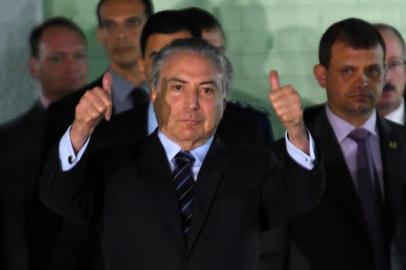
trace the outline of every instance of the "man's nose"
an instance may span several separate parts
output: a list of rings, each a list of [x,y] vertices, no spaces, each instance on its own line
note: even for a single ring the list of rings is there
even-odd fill
[[[190,91],[186,96],[186,101],[185,103],[188,109],[195,110],[199,108],[199,96],[198,91]]]

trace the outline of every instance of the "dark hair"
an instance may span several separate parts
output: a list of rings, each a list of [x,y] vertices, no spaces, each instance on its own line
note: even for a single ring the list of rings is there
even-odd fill
[[[39,54],[39,45],[43,32],[50,28],[55,27],[64,27],[78,34],[78,36],[82,39],[84,44],[87,45],[87,41],[85,35],[78,25],[69,19],[62,17],[53,17],[46,20],[34,28],[32,30],[29,37],[29,41],[31,53],[32,57],[38,58]]]
[[[372,49],[379,45],[383,48],[384,55],[386,51],[385,44],[382,37],[373,25],[363,20],[356,18],[349,18],[333,24],[327,29],[320,40],[319,49],[319,63],[328,69],[331,58],[331,49],[334,43],[341,42],[349,46],[354,49]]]
[[[211,30],[216,28],[220,29],[221,32],[224,39],[225,35],[224,32],[220,23],[211,13],[203,9],[196,7],[190,7],[182,10],[181,11],[187,19],[191,22],[196,25],[196,27],[200,29],[201,32],[207,30]]]
[[[227,96],[233,75],[233,71],[232,64],[222,51],[216,48],[203,39],[197,38],[190,38],[186,39],[179,39],[174,41],[166,46],[160,51],[156,55],[153,60],[152,71],[152,84],[156,89],[159,83],[161,70],[169,58],[173,55],[180,52],[189,52],[198,54],[210,60],[216,68],[217,74],[215,82],[217,86],[222,92],[224,96]]]
[[[151,35],[156,34],[170,34],[179,32],[184,31],[188,32],[194,37],[200,38],[201,34],[200,30],[193,25],[195,24],[190,24],[185,17],[182,12],[174,10],[163,10],[165,11],[158,12],[151,16],[147,21],[143,29],[140,40],[141,46],[141,51],[143,56],[145,55],[145,51],[148,39]]]
[[[154,8],[153,4],[151,0],[141,0],[144,6],[144,13],[148,19],[154,12]],[[99,0],[98,5],[97,3],[96,13],[99,27],[101,27],[101,21],[102,21],[100,12],[101,8],[102,5],[105,0]]]
[[[372,25],[379,31],[391,31],[397,37],[401,44],[403,54],[405,54],[406,52],[406,47],[404,39],[399,31],[394,27],[390,25],[383,23],[376,23]]]

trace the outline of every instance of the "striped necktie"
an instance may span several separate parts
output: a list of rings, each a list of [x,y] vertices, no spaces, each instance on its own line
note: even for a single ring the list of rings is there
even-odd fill
[[[184,151],[180,151],[174,158],[175,163],[175,167],[173,173],[173,177],[176,188],[178,199],[184,234],[187,235],[188,231],[190,230],[192,214],[193,191],[194,189],[195,183],[192,172],[192,167],[195,160],[193,156],[190,152]]]

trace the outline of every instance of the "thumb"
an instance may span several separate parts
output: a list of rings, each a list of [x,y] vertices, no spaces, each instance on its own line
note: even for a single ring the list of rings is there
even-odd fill
[[[102,88],[111,96],[112,79],[112,77],[111,73],[107,72],[103,75],[102,84]]]
[[[107,72],[103,75],[102,84],[102,88],[109,96],[111,100],[111,93],[112,81],[112,77],[111,73]],[[105,120],[108,121],[110,120],[112,113],[112,105],[111,105],[109,106],[108,106],[106,111],[104,115]]]
[[[269,74],[269,83],[271,87],[271,89],[276,89],[280,87],[280,83],[279,76],[278,72],[275,70],[271,70]]]

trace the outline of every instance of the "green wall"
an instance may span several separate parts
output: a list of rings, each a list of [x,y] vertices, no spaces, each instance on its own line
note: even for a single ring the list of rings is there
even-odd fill
[[[349,17],[358,17],[374,22],[383,22],[391,24],[398,28],[402,33],[406,33],[406,2],[392,0],[203,0],[184,0],[180,1],[168,0],[154,0],[156,10],[180,8],[191,6],[198,6],[207,9],[215,14],[224,26],[227,37],[227,52],[233,63],[236,75],[231,98],[248,102],[256,106],[262,107],[271,112],[272,122],[276,136],[280,136],[283,131],[275,119],[267,100],[268,85],[267,74],[270,69],[277,69],[281,77],[281,83],[292,84],[302,96],[304,106],[325,101],[324,90],[319,88],[312,74],[313,65],[317,62],[317,50],[318,42],[322,33],[329,25],[338,20]],[[90,60],[90,79],[97,77],[107,67],[102,51],[96,42],[95,31],[96,24],[95,9],[97,0],[43,0],[45,16],[63,15],[69,17],[81,25],[88,35],[90,46],[89,54]]]

